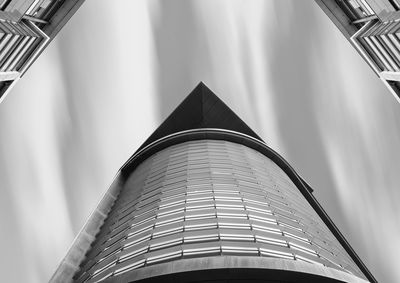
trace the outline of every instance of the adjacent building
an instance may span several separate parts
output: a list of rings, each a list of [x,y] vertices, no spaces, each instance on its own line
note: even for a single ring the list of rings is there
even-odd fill
[[[2,101],[14,85],[24,74],[31,65],[64,25],[68,21],[83,2],[83,0],[0,0],[0,102]]]
[[[378,76],[389,89],[396,99],[400,102],[400,19],[400,0],[314,0],[316,2],[350,42]]]
[[[50,282],[270,282],[377,282],[316,200],[310,187],[279,154],[273,150],[209,89],[201,82],[191,93],[155,131],[123,166],[80,232]]]

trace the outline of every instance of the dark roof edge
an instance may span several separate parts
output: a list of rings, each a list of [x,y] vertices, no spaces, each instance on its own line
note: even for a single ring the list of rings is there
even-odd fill
[[[308,283],[312,282],[327,283],[365,283],[367,281],[347,272],[330,268],[321,269],[318,265],[287,259],[279,259],[271,257],[263,257],[226,255],[224,256],[208,256],[206,261],[203,257],[179,259],[167,262],[150,265],[129,271],[118,276],[118,282],[139,282],[143,283],[158,282],[194,282],[190,279],[196,278],[196,282],[216,282],[213,280],[218,280],[218,282],[245,282],[246,280],[252,282],[265,282],[267,277],[269,282],[287,282]],[[114,283],[117,281],[115,277],[110,277],[101,282],[106,283]],[[236,272],[231,272],[234,268]]]
[[[198,129],[188,130],[171,134],[155,141],[151,143],[139,150],[122,166],[120,170],[122,177],[126,179],[129,175],[139,164],[152,155],[161,150],[173,145],[189,141],[206,139],[213,140],[224,140],[242,144],[256,150],[266,156],[277,164],[288,176],[300,191],[309,203],[321,218],[336,238],[369,281],[375,283],[377,281],[347,241],[322,207],[314,196],[310,187],[296,172],[285,159],[263,142],[255,138],[245,134],[229,130],[212,128]]]
[[[261,137],[254,132],[242,119],[209,88],[201,81],[184,99],[149,137],[145,141],[136,152],[138,152],[151,143],[163,137],[164,136],[190,129],[209,128],[219,128],[236,131],[253,137],[262,141]]]

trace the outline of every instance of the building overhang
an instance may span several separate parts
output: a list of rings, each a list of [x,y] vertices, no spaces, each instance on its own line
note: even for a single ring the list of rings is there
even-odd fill
[[[132,282],[140,282],[144,283],[161,282],[169,283],[182,282],[195,282],[199,283],[212,281],[225,282],[235,282],[236,280],[240,282],[280,282],[285,283],[318,283],[316,282],[333,283],[345,282],[354,283],[364,283],[368,282],[356,276],[334,269],[297,261],[274,258],[241,256],[217,256],[213,257],[182,259],[173,261],[144,267],[122,275],[104,280],[103,283]]]

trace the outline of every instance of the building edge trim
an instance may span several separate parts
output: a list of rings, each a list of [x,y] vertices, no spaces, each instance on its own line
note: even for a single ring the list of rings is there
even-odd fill
[[[315,282],[315,277],[319,278],[317,282],[325,282],[321,277],[328,279],[325,281],[333,282],[366,283],[367,281],[356,276],[342,271],[327,267],[309,263],[291,260],[265,257],[239,256],[214,256],[210,257],[183,259],[162,263],[152,265],[137,269],[131,271],[113,278],[109,278],[103,281],[104,283],[119,282],[146,282],[146,279],[150,279],[160,278],[159,282],[163,282],[162,279],[168,276],[185,273],[183,278],[193,278],[193,273],[200,272],[207,277],[207,273],[216,272],[221,276],[234,276],[236,280],[237,273],[243,271],[255,270],[262,274],[264,278],[272,278],[269,275],[282,279],[282,272],[285,272],[285,279],[291,280],[287,282]],[[301,275],[302,279],[297,281],[299,272]],[[229,272],[229,270],[234,270],[234,272]]]
[[[110,186],[104,193],[88,217],[85,223],[74,239],[67,252],[49,281],[49,283],[66,283],[73,282],[73,278],[77,271],[79,271],[80,265],[86,257],[86,253],[90,250],[92,244],[96,238],[97,233],[99,232],[121,189],[123,184],[123,180],[119,171]]]

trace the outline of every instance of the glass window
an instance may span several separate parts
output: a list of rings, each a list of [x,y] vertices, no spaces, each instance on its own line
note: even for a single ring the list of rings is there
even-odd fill
[[[157,215],[158,219],[162,219],[166,217],[170,217],[173,215],[177,216],[176,215],[181,213],[184,211],[185,205],[184,203],[180,204],[179,203],[169,207],[165,207],[165,208],[159,210]],[[165,220],[160,220],[163,221]]]
[[[143,254],[148,251],[149,246],[149,242],[147,241],[145,242],[143,242],[133,245],[124,248],[119,255],[119,262],[122,262],[135,257],[139,255]]]
[[[149,246],[150,244],[150,251],[161,249],[169,247],[180,244],[184,241],[183,240],[182,233],[178,234],[176,234],[164,237],[157,238],[150,241]]]
[[[294,258],[293,254],[288,251],[284,251],[275,249],[276,248],[270,248],[260,247],[260,254],[264,256],[280,258],[285,259],[294,259]]]
[[[250,255],[257,255],[259,252],[257,245],[254,243],[237,242],[221,241],[221,250],[223,254],[240,254],[245,255],[243,254]]]
[[[134,245],[140,244],[146,242],[148,242],[151,238],[151,233],[143,233],[124,239],[121,243],[123,248],[128,248]]]
[[[208,229],[213,229],[218,227],[218,223],[216,218],[206,218],[206,219],[186,220],[184,223],[185,232],[186,231],[203,230]]]
[[[295,250],[300,251],[309,255],[316,256],[317,256],[317,254],[315,250],[311,248],[314,246],[308,245],[300,241],[296,241],[296,243],[294,239],[290,239],[289,242],[289,244],[290,248]]]
[[[217,217],[220,219],[248,219],[247,213],[242,209],[240,209],[237,207],[217,207]]]
[[[237,218],[239,217],[234,218],[228,217],[230,218],[223,218],[219,217],[218,220],[218,226],[221,228],[226,228],[245,229],[250,230],[251,228],[251,226],[247,218]]]
[[[116,276],[130,271],[138,268],[144,266],[145,260],[144,256],[143,258],[139,258],[133,261],[122,262],[118,264],[118,269],[117,267],[113,275]]]
[[[219,231],[219,235],[221,240],[240,241],[249,241],[254,242],[254,235],[253,235],[251,230],[233,229],[222,229],[222,227]]]
[[[183,231],[183,224],[181,221],[180,223],[176,223],[170,224],[156,228],[153,231],[153,238],[161,237],[169,235],[178,233]]]
[[[147,263],[149,264],[153,264],[158,262],[170,260],[181,256],[182,255],[182,251],[180,247],[181,246],[177,246],[169,248],[160,250],[148,253],[147,256]]]
[[[96,266],[94,269],[93,275],[91,276],[95,277],[96,276],[107,269],[111,267],[116,265],[116,259],[113,260],[113,261],[106,263],[106,261],[104,261]]]
[[[282,233],[278,225],[274,224],[274,223],[262,221],[258,220],[250,219],[250,223],[253,230],[269,232],[280,234]]]
[[[219,230],[215,228],[218,226],[214,225],[214,226],[211,225],[204,228],[208,230],[197,230],[196,228],[196,231],[188,230],[185,229],[184,236],[184,242],[186,243],[201,242],[215,241],[219,240]]]
[[[183,245],[183,254],[184,256],[205,255],[215,255],[220,253],[221,252],[221,248],[219,243],[215,243],[207,243],[207,246],[203,243],[187,244]]]
[[[197,220],[202,219],[215,218],[216,216],[216,210],[211,208],[205,208],[207,209],[200,208],[202,209],[196,209],[186,210],[185,217],[186,220]]]
[[[170,224],[171,224],[184,221],[184,214],[183,209],[180,209],[175,212],[167,215],[164,215],[164,217],[158,218],[155,227],[159,227]]]
[[[214,209],[215,205],[215,204],[214,200],[210,200],[206,201],[201,201],[193,203],[186,203],[186,211],[188,212],[192,212],[192,211],[208,209],[213,209],[213,214],[215,215]],[[190,217],[191,213],[187,214]]]

